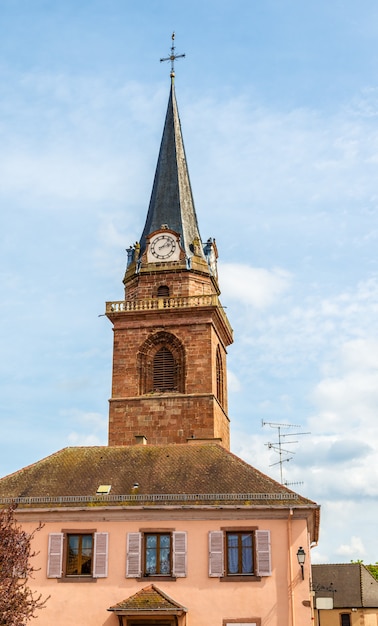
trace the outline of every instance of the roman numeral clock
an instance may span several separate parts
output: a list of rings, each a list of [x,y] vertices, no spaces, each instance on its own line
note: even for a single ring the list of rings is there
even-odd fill
[[[181,251],[179,243],[179,238],[175,232],[167,230],[162,231],[156,231],[149,239],[149,243],[147,251],[147,262],[151,263],[155,262],[176,261],[180,260],[180,253]]]

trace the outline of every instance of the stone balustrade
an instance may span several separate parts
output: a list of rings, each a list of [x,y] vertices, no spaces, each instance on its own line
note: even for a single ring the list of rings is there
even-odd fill
[[[181,297],[161,297],[157,298],[106,302],[106,313],[117,312],[137,311],[150,310],[186,308],[208,306],[216,306],[221,307],[217,294],[208,294],[210,295],[205,295]]]
[[[215,294],[209,294],[205,295],[200,295],[180,297],[159,297],[148,299],[141,299],[106,302],[106,314],[117,313],[123,313],[139,311],[177,309],[199,307],[205,307],[214,306],[218,308],[226,324],[232,331],[225,313],[217,295]]]

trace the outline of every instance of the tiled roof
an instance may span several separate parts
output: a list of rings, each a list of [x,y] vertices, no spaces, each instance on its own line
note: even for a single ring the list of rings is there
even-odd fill
[[[99,496],[114,502],[128,499],[137,503],[156,496],[160,504],[173,498],[177,501],[189,499],[213,503],[223,494],[222,502],[251,499],[253,504],[285,506],[307,506],[318,508],[315,503],[299,495],[273,480],[216,443],[190,444],[114,446],[110,447],[73,447],[65,448],[38,462],[0,480],[0,498],[45,498],[53,499],[75,497],[76,503],[80,497],[83,502],[95,499],[99,485],[111,485],[110,496]],[[133,490],[134,483],[138,483],[138,490]]]
[[[320,564],[312,565],[313,588],[317,597],[333,597],[334,608],[378,608],[378,582],[363,564],[359,563],[345,563],[341,564]]]
[[[117,613],[137,614],[141,612],[146,613],[144,612],[152,611],[156,614],[160,611],[165,614],[186,612],[187,609],[173,600],[159,589],[153,585],[144,588],[138,592],[126,599],[109,608],[108,610]]]

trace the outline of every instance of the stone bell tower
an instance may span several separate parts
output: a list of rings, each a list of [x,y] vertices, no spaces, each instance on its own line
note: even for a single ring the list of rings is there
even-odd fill
[[[170,94],[161,144],[146,222],[139,242],[129,249],[126,273],[124,278],[125,300],[106,303],[106,314],[114,327],[113,375],[109,417],[109,445],[132,445],[143,439],[149,444],[185,443],[194,439],[215,440],[229,450],[229,420],[227,412],[226,349],[232,342],[232,330],[220,302],[217,272],[217,251],[215,241],[209,238],[204,244],[200,237],[187,166],[174,88],[174,73],[172,70]]]

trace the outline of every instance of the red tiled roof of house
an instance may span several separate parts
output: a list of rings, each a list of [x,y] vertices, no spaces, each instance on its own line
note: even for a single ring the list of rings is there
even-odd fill
[[[162,611],[166,614],[168,613],[186,612],[187,609],[172,599],[167,595],[153,585],[144,588],[128,598],[107,609],[116,613],[131,613],[136,614],[142,612],[152,611],[156,614],[157,612]]]

